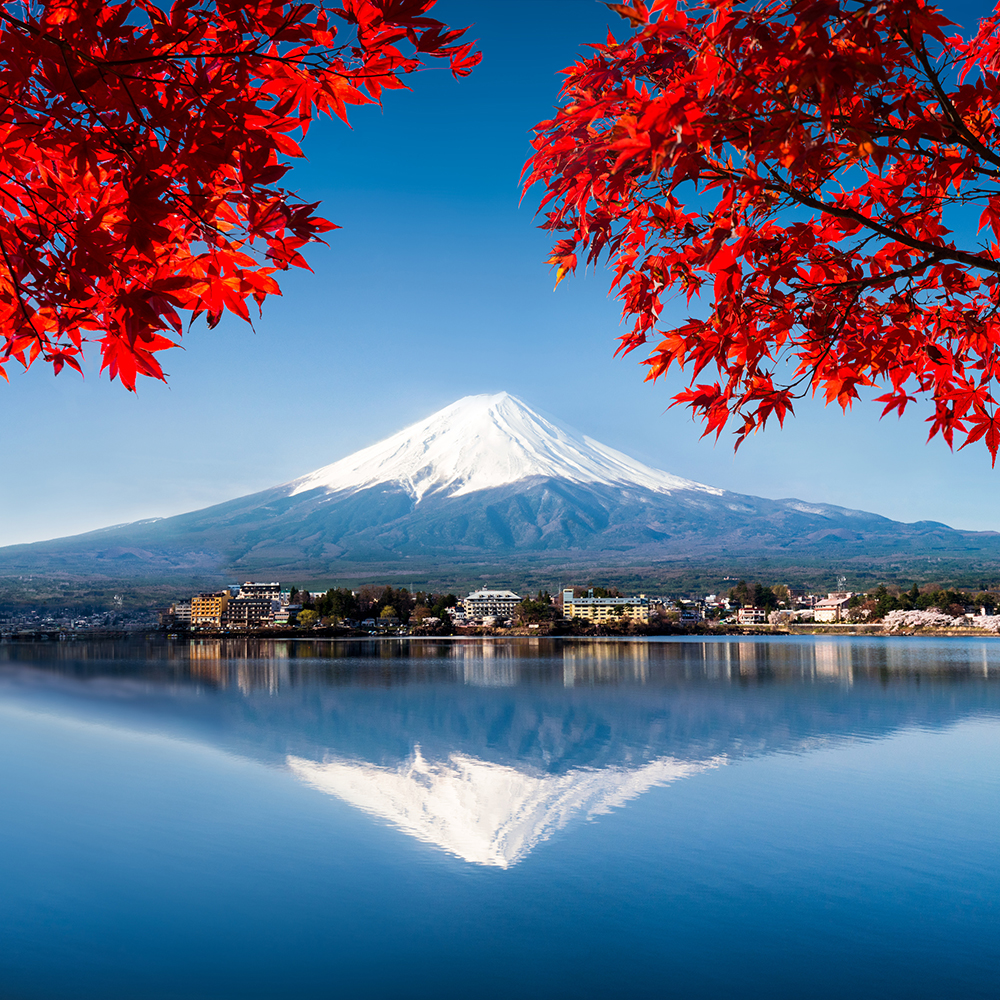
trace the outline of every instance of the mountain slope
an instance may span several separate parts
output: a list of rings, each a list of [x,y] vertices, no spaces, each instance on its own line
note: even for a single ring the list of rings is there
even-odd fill
[[[693,482],[651,468],[536,413],[506,393],[468,397],[377,444],[290,483],[185,515],[112,527],[69,538],[0,549],[0,572],[138,577],[270,575],[276,577],[344,578],[395,569],[413,575],[444,566],[652,566],[694,560],[739,566],[749,561],[795,564],[829,561],[950,559],[987,567],[1000,557],[1000,535],[990,532],[961,532],[935,522],[905,524],[869,513],[829,505],[743,496]]]

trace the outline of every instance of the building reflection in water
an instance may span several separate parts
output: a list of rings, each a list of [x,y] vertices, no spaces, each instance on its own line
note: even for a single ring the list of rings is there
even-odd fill
[[[261,689],[275,694],[284,686],[290,683],[290,672],[288,664],[289,646],[288,642],[271,642],[264,644],[254,640],[236,638],[224,640],[218,639],[191,640],[189,648],[189,672],[193,679],[208,682],[223,689],[233,682],[244,695]],[[261,658],[260,653],[265,653],[267,658]]]
[[[454,661],[463,683],[468,685],[482,687],[509,687],[517,684],[520,678],[520,672],[513,658],[516,654],[513,646],[508,642],[485,639],[478,641],[452,643],[449,658]]]
[[[564,687],[623,684],[640,685],[667,679],[742,684],[784,680],[851,685],[857,677],[928,673],[927,648],[913,642],[820,636],[777,640],[717,639],[702,641],[659,641],[599,639],[493,638],[303,641],[236,638],[193,640],[184,648],[167,649],[161,656],[170,661],[186,660],[191,678],[219,686],[238,685],[241,690],[277,690],[283,685],[320,676],[355,679],[359,673],[382,684],[408,683],[433,677],[475,687],[510,687],[529,679],[560,682]],[[976,671],[986,676],[1000,669],[1000,643],[944,640],[934,646],[939,670],[967,670],[974,661]],[[374,664],[383,664],[387,671],[373,675]]]
[[[848,685],[853,682],[853,660],[852,649],[849,643],[830,641],[818,640],[813,647],[815,660],[815,674],[821,678],[837,679]]]
[[[477,687],[508,687],[528,680],[559,684],[563,687],[701,682],[745,685],[789,680],[850,686],[863,677],[928,676],[973,670],[986,678],[1000,671],[1000,641],[987,638],[958,639],[818,636],[812,637],[634,640],[521,637],[428,639],[407,637],[374,640],[275,640],[242,637],[205,639],[31,643],[0,643],[0,661],[62,663],[75,672],[127,670],[140,658],[146,671],[160,671],[220,687],[237,686],[244,691],[278,691],[283,685],[320,682],[327,684],[363,683],[387,686],[433,680]]]
[[[640,642],[624,643],[606,640],[595,640],[585,643],[564,646],[562,652],[562,676],[564,686],[571,687],[581,684],[620,682],[645,684],[648,678],[651,650],[655,650],[651,644]]]
[[[818,638],[809,642],[739,641],[709,642],[692,645],[693,656],[689,658],[684,676],[691,681],[700,676],[707,680],[745,683],[752,680],[765,681],[769,679],[832,680],[851,684],[856,659],[860,658],[867,669],[882,657],[881,651],[861,648],[839,639]]]

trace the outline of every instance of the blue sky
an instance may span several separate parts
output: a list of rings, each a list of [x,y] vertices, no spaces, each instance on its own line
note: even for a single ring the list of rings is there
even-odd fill
[[[505,390],[603,442],[672,473],[743,493],[838,503],[904,520],[933,519],[959,527],[1000,530],[995,472],[984,449],[952,454],[940,440],[925,445],[927,408],[880,422],[875,407],[860,407],[848,415],[805,401],[796,420],[751,439],[734,456],[730,442],[700,439],[700,429],[680,410],[665,412],[673,387],[643,383],[638,354],[613,359],[620,314],[604,273],[578,275],[555,290],[546,260],[549,238],[534,225],[532,196],[519,206],[518,179],[533,123],[548,116],[558,95],[558,71],[620,19],[594,0],[440,0],[437,15],[451,24],[471,24],[485,54],[483,64],[466,80],[455,81],[441,68],[415,78],[413,92],[389,94],[384,108],[355,109],[351,131],[338,122],[318,122],[305,145],[309,161],[297,163],[288,183],[342,227],[308,255],[315,272],[286,276],[283,297],[269,302],[255,332],[234,319],[211,332],[201,323],[165,361],[169,385],[146,381],[133,396],[90,370],[84,380],[67,371],[56,379],[42,367],[0,383],[0,410],[7,430],[0,490],[0,545],[58,536],[130,520],[183,512],[287,481],[363,447],[465,394]],[[945,5],[952,18],[968,24],[983,5]]]

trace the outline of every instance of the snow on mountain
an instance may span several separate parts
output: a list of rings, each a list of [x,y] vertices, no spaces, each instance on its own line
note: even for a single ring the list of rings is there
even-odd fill
[[[460,496],[537,477],[620,486],[639,486],[661,493],[690,490],[720,496],[723,491],[668,474],[645,465],[609,447],[538,414],[517,398],[505,392],[496,394],[467,396],[380,442],[286,485],[292,496],[319,488],[332,492],[353,492],[381,484],[399,484],[418,502],[426,495],[439,492],[447,496]]]
[[[411,757],[395,769],[359,761],[329,759],[321,763],[290,756],[286,760],[293,773],[310,785],[386,821],[422,842],[431,843],[473,864],[508,868],[576,817],[591,818],[621,806],[654,787],[727,763],[723,756],[697,762],[684,762],[665,756],[638,768],[575,769],[561,775],[535,774],[454,752],[442,761],[427,761],[417,747]]]
[[[96,574],[103,578],[202,575],[213,588],[220,579],[369,579],[406,565],[405,579],[482,578],[482,564],[521,580],[529,564],[553,580],[607,573],[612,567],[650,567],[725,563],[728,571],[755,573],[762,558],[771,566],[878,566],[897,575],[905,563],[926,573],[927,557],[953,559],[984,572],[1000,558],[1000,534],[959,532],[938,523],[902,524],[871,513],[793,499],[769,499],[722,491],[656,470],[537,413],[511,395],[468,396],[379,443],[292,482],[186,514],[0,550],[0,568],[6,576]]]

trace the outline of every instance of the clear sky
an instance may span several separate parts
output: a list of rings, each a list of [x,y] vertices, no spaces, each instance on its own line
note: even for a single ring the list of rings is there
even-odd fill
[[[57,378],[41,367],[0,384],[0,411],[6,430],[0,486],[0,544],[55,537],[135,519],[181,513],[287,481],[372,443],[465,394],[506,390],[591,436],[670,473],[743,493],[837,503],[905,520],[936,519],[958,527],[1000,530],[999,477],[983,448],[952,454],[939,439],[925,445],[927,409],[879,422],[876,407],[859,407],[850,415],[805,402],[797,419],[749,440],[735,456],[730,442],[699,438],[700,428],[678,409],[665,413],[672,387],[643,383],[638,354],[613,359],[620,314],[604,272],[567,279],[556,291],[546,260],[549,237],[535,227],[532,196],[519,206],[518,178],[534,123],[549,116],[558,94],[558,71],[620,19],[594,0],[440,0],[435,13],[450,24],[470,24],[486,56],[472,76],[457,82],[439,68],[413,79],[414,92],[388,94],[385,108],[356,108],[351,131],[338,122],[317,123],[288,182],[342,228],[307,255],[316,272],[285,276],[283,298],[270,301],[254,331],[234,319],[211,331],[199,323],[185,339],[185,350],[163,355],[169,385],[145,381],[134,396],[90,370],[84,380],[67,370]],[[945,4],[950,17],[969,25],[985,5]]]

